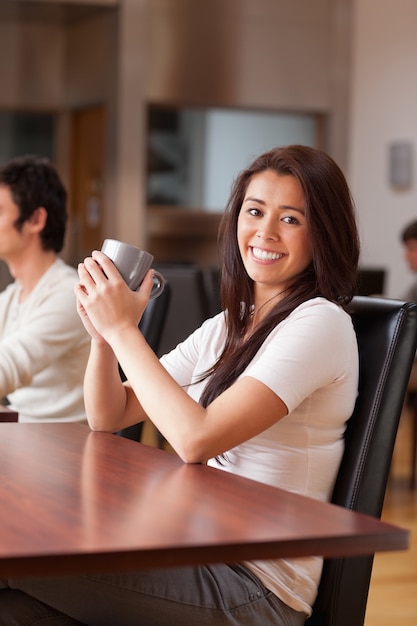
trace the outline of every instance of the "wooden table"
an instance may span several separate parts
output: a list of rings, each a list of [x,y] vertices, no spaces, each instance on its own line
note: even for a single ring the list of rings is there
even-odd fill
[[[17,422],[18,420],[18,412],[13,410],[12,410],[7,406],[0,405],[0,422]]]
[[[138,568],[277,557],[292,557],[318,554],[329,557],[364,554],[378,551],[406,549],[408,543],[408,532],[364,515],[287,492],[201,465],[184,465],[175,455],[105,433],[93,433],[85,426],[77,424],[34,424],[4,423],[0,428],[0,576],[8,576],[126,570]]]

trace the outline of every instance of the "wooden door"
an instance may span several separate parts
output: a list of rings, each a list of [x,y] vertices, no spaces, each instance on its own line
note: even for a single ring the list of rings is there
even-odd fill
[[[78,110],[72,114],[71,133],[72,152],[70,202],[71,219],[73,223],[74,241],[73,249],[76,263],[82,259],[94,249],[101,247],[103,236],[104,208],[103,197],[105,151],[106,116],[105,107],[95,106]]]

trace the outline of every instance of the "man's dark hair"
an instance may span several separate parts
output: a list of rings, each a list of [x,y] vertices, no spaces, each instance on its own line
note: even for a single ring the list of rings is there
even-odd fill
[[[25,223],[35,212],[38,208],[43,207],[47,213],[47,220],[44,228],[40,234],[43,250],[52,250],[58,253],[63,249],[67,217],[67,193],[54,166],[47,159],[33,156],[23,156],[9,161],[0,167],[0,184],[9,187],[14,202],[18,206],[20,215],[14,224],[19,232]]]
[[[417,221],[415,221],[407,225],[404,230],[402,232],[401,238],[403,243],[404,243],[411,239],[416,239],[417,241]]]

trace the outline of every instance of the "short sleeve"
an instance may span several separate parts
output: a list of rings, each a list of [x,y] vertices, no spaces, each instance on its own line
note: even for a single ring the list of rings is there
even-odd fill
[[[290,412],[317,389],[324,387],[345,376],[348,368],[356,367],[357,357],[357,346],[356,337],[350,316],[338,306],[318,297],[300,306],[273,331],[243,374],[258,379],[274,391],[286,405]]]

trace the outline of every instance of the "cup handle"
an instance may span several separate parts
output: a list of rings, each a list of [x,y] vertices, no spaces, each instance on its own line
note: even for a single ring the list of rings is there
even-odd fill
[[[160,295],[163,291],[165,286],[165,279],[161,273],[155,270],[154,273],[154,284],[150,295],[150,299],[154,299]]]

